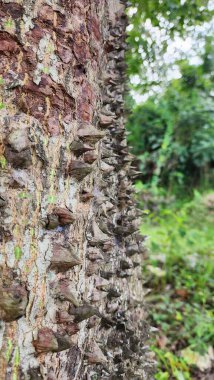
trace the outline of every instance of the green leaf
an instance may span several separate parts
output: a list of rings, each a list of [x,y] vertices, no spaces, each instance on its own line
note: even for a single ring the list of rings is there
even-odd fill
[[[145,208],[142,212],[143,214],[148,215],[150,212],[150,210],[146,209]]]
[[[155,379],[158,380],[168,380],[169,378],[169,373],[167,372],[161,372],[163,371],[159,372],[155,375]]]
[[[148,265],[147,268],[151,273],[158,277],[164,277],[166,274],[166,272],[160,268],[159,267],[155,267],[151,265]]]
[[[183,319],[182,315],[178,310],[176,313],[175,319],[178,321],[182,321]]]
[[[174,370],[174,375],[177,380],[185,380],[184,374],[180,371],[176,370],[175,372]]]

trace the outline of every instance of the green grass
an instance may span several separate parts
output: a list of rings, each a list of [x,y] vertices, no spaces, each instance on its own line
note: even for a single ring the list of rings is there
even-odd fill
[[[214,250],[214,194],[204,195],[195,192],[194,200],[188,201],[166,201],[153,205],[149,215],[145,217],[142,227],[143,234],[149,236],[147,244],[149,249],[143,271],[146,282],[145,286],[152,289],[146,301],[150,304],[150,314],[151,324],[159,329],[154,339],[153,346],[158,362],[158,371],[156,375],[157,380],[175,379],[180,380],[197,378],[202,371],[209,372],[211,368],[212,345],[214,341],[214,311],[213,307],[214,283],[214,262],[213,258]]]

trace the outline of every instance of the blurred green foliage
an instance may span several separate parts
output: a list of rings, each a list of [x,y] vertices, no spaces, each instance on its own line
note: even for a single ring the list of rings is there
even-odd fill
[[[214,214],[214,191],[207,192],[214,184],[214,41],[213,2],[206,0],[130,0],[128,12],[130,24],[127,30],[129,46],[127,54],[128,73],[130,80],[131,95],[127,95],[127,107],[131,111],[127,125],[129,132],[129,143],[137,159],[141,173],[136,184],[138,202],[143,211],[144,222],[142,226],[142,235],[148,235],[148,253],[144,260],[143,272],[144,284],[150,291],[147,296],[148,308],[152,326],[158,329],[155,333],[152,348],[156,355],[157,367],[156,380],[184,380],[212,378],[214,357],[213,345],[214,333],[213,293],[214,289],[214,236],[213,232]],[[146,95],[144,103],[137,105],[132,96],[133,92]],[[187,39],[190,43],[190,51],[183,52],[181,45]],[[171,75],[174,68],[177,75]]]
[[[137,74],[141,80],[138,86],[134,86],[144,92],[150,89],[151,85],[157,84],[164,79],[165,71],[167,66],[163,56],[172,40],[179,37],[185,38],[189,36],[197,34],[199,44],[204,37],[200,31],[200,26],[210,22],[214,14],[213,3],[209,0],[169,0],[165,1],[159,0],[132,0],[128,2],[130,6],[128,13],[129,17],[128,40],[130,48],[127,53],[128,72],[130,75]],[[158,69],[159,75],[152,78],[148,76],[148,72],[156,74]]]
[[[213,67],[214,65],[214,40],[207,38],[205,52],[202,57],[202,62],[199,66],[191,65],[186,61],[180,61],[179,64],[181,74],[181,78],[172,80],[167,88],[161,95],[150,97],[145,103],[135,106],[128,120],[127,128],[131,131],[129,140],[134,152],[139,158],[143,182],[163,186],[172,190],[184,188],[189,188],[203,186],[208,187],[213,184],[214,180],[214,75]]]
[[[131,112],[127,125],[131,133],[128,140],[133,148],[133,152],[139,159],[139,166],[142,173],[141,181],[153,187],[162,186],[174,192],[191,192],[192,187],[202,187],[209,188],[214,182],[214,54],[213,21],[214,11],[213,2],[206,0],[170,0],[166,1],[158,0],[131,0],[128,11],[129,19],[128,36],[129,48],[127,54],[128,71],[131,88],[149,96],[146,102],[136,105],[131,96],[127,96],[127,105]],[[175,55],[174,59],[168,59],[169,54],[164,55],[172,42],[182,44],[189,36],[195,47],[194,55],[192,51],[185,54],[181,52],[181,46],[177,46],[177,50],[173,50]],[[181,78],[170,81],[167,71],[174,64]],[[189,60],[192,54],[197,57],[193,66]]]
[[[213,223],[214,219],[214,193],[203,195],[195,191],[194,200],[176,202],[172,199],[167,203],[161,203],[161,197],[152,198],[153,208],[149,215],[144,221],[142,232],[150,237],[148,241],[149,254],[146,259],[143,270],[145,282],[145,286],[152,290],[146,298],[150,305],[150,312],[151,324],[159,329],[154,337],[154,344],[153,348],[157,356],[158,362],[158,371],[155,379],[191,379],[195,371],[199,372],[201,359],[207,371],[211,369],[205,359],[209,348],[214,342],[214,313],[213,309],[214,299],[214,263],[213,259],[214,249]],[[141,195],[143,206],[148,208],[148,194]],[[193,365],[188,361],[187,348],[194,357]]]

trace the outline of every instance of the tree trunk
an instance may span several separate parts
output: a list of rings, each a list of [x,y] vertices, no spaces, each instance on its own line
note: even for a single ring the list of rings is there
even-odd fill
[[[0,360],[1,378],[10,380],[23,379],[63,379],[149,379],[152,365],[144,343],[147,338],[148,330],[142,305],[141,265],[142,239],[138,232],[138,220],[132,195],[131,177],[134,173],[127,147],[124,126],[124,106],[123,99],[125,76],[124,54],[126,17],[124,13],[124,4],[118,0],[20,0],[14,2],[7,0],[0,2],[1,29],[0,34],[1,150],[0,154],[1,178],[0,188],[1,226],[0,340],[1,354]]]

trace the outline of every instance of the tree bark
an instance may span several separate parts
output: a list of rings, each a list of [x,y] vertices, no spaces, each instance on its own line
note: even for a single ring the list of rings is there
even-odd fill
[[[15,380],[20,379],[63,379],[147,379],[151,377],[152,364],[145,345],[149,329],[145,320],[141,274],[141,264],[143,249],[142,238],[138,232],[138,216],[132,196],[131,178],[134,174],[127,146],[124,125],[124,110],[125,66],[124,62],[126,17],[124,4],[118,0],[47,0],[43,2],[39,0],[0,1],[1,28],[0,33],[0,99],[1,140],[0,163],[1,168],[0,199],[1,271],[0,294],[0,339],[1,355],[0,359],[1,379]]]

